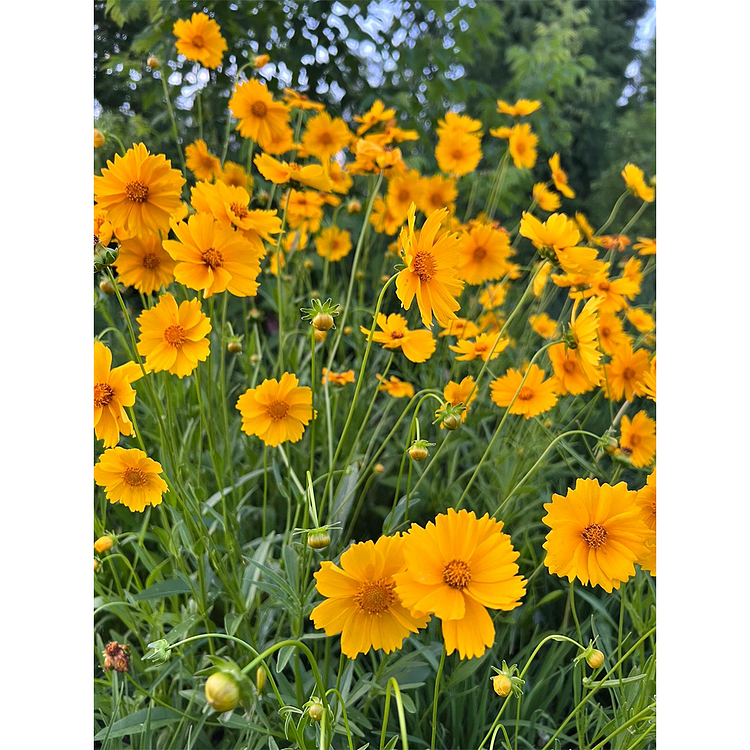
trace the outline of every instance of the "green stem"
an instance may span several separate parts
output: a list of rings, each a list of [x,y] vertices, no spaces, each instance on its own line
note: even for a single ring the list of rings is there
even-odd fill
[[[444,644],[436,677],[432,713],[432,725],[431,742],[430,746],[431,750],[435,749],[437,725],[437,719],[438,701],[440,685],[446,654],[446,649]]]
[[[604,224],[596,231],[594,236],[599,236],[612,224],[625,198],[629,195],[629,191],[627,189],[618,199],[615,204],[610,215]]]

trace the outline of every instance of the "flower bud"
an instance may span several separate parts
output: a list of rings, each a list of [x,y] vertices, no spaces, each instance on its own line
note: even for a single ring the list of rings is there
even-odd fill
[[[205,695],[208,703],[214,710],[220,713],[232,710],[239,705],[240,695],[239,686],[232,676],[224,672],[215,672],[209,676],[205,686]]]
[[[424,461],[428,456],[428,444],[425,439],[420,439],[414,441],[410,448],[408,449],[408,453],[411,459],[415,461]]]
[[[343,330],[343,334],[346,335],[351,335],[353,330],[351,326],[345,326]]]
[[[265,685],[267,677],[264,668],[259,666],[256,671],[256,686],[259,693],[260,693]]]
[[[501,697],[506,697],[510,694],[512,686],[511,678],[504,674],[498,674],[492,678],[493,690]]]
[[[107,279],[103,279],[99,284],[99,288],[104,294],[111,295],[115,294],[115,289],[111,282]]]
[[[322,330],[314,329],[314,337],[315,341],[319,343],[325,341],[327,334],[326,330]]]
[[[306,270],[311,270],[314,266],[314,264],[312,260],[308,259],[306,259],[303,264],[303,265]]]
[[[261,321],[263,318],[263,314],[258,308],[254,306],[249,310],[248,315],[249,318],[254,321]]]
[[[99,566],[99,561],[96,559],[94,559],[94,572],[96,572],[98,570]]]
[[[650,180],[650,184],[652,187],[656,187],[656,181],[657,183],[656,176],[657,175],[653,175]]]
[[[347,210],[349,214],[357,214],[361,212],[362,208],[360,201],[353,199],[348,202],[347,206]]]
[[[551,429],[553,426],[553,421],[549,418],[544,421],[544,427],[547,429]]]
[[[589,666],[593,669],[598,669],[603,665],[604,661],[604,653],[597,649],[593,649],[586,655],[586,661]]]
[[[98,129],[94,129],[94,148],[99,148],[105,144],[105,138],[102,132]]]
[[[254,64],[253,62],[255,68],[260,68],[266,65],[270,61],[270,57],[267,53],[262,55],[257,55],[254,59]]]
[[[321,721],[323,717],[324,713],[324,709],[323,704],[314,699],[310,704],[308,708],[308,712],[310,719],[316,723]]]
[[[355,279],[359,281],[361,281],[365,279],[365,272],[360,270],[355,273]]]
[[[458,414],[449,414],[442,420],[442,425],[448,430],[452,431],[457,429],[461,426],[462,422],[461,416]]]
[[[257,193],[257,199],[259,203],[263,203],[267,204],[270,198],[270,194],[265,190],[262,190]]]
[[[260,360],[260,355],[259,355],[255,353],[250,356],[250,362],[253,364],[257,364]]]
[[[374,469],[375,473],[380,474],[382,474],[385,470],[385,466],[381,463],[379,463],[375,465]]]
[[[237,340],[227,342],[227,348],[228,352],[234,354],[238,354],[242,352],[242,343]]]
[[[114,540],[109,536],[102,536],[95,541],[94,546],[96,552],[101,553],[105,552],[111,549],[114,544]]]
[[[307,543],[310,548],[315,549],[322,549],[328,546],[330,542],[330,536],[326,529],[321,528],[319,529],[314,529],[309,532],[307,538]]]
[[[328,313],[319,313],[313,317],[312,322],[313,327],[318,331],[328,331],[334,326],[334,318]]]
[[[390,277],[386,274],[382,274],[384,275],[381,275],[381,282],[385,283],[386,282],[388,281]]]

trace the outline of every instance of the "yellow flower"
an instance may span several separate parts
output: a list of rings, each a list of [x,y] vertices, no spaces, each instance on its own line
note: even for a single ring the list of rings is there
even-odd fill
[[[655,323],[653,316],[641,308],[635,308],[627,312],[626,316],[632,325],[641,333],[647,333],[652,330],[653,330]]]
[[[531,315],[529,318],[529,323],[534,331],[543,338],[548,339],[553,337],[557,328],[557,322],[551,318],[545,312],[537,315]]]
[[[333,192],[341,194],[346,194],[353,184],[353,180],[346,169],[339,165],[335,160],[330,163],[330,166],[328,176],[330,178]]]
[[[137,394],[130,384],[142,377],[142,372],[138,364],[131,361],[112,370],[112,352],[101,342],[95,340],[94,347],[94,426],[96,438],[103,440],[104,448],[117,446],[120,434],[129,435],[133,434],[133,427],[125,409],[134,405]]]
[[[142,512],[148,504],[154,506],[161,504],[163,494],[168,488],[167,484],[159,475],[163,470],[159,463],[151,459],[142,450],[117,447],[108,449],[101,455],[94,469],[94,478],[97,485],[104,487],[106,496],[112,505],[118,501],[132,511]]]
[[[633,245],[633,249],[639,251],[639,254],[643,256],[656,254],[656,240],[643,237],[637,237],[637,243]]]
[[[482,154],[480,143],[480,138],[473,135],[459,132],[448,132],[440,137],[435,152],[435,156],[439,167],[442,172],[460,176],[473,172],[481,160]]]
[[[495,346],[497,335],[488,333],[483,333],[476,336],[475,340],[459,339],[455,345],[448,346],[451,350],[458,353],[457,360],[464,361],[471,361],[479,357],[484,361],[496,359],[499,355],[509,345],[509,339],[505,337],[499,340]]]
[[[655,456],[656,450],[656,422],[648,416],[645,411],[641,410],[633,418],[632,422],[627,416],[623,416],[621,422],[620,448],[625,455],[629,457],[634,467],[642,467],[651,464]]]
[[[528,115],[538,110],[541,106],[541,102],[534,100],[519,99],[513,106],[502,100],[497,100],[497,109],[498,113],[510,115],[514,117],[519,117]]]
[[[470,404],[477,398],[478,391],[475,387],[475,382],[473,376],[465,376],[459,384],[451,380],[446,385],[443,392],[444,400],[454,406],[462,405],[466,407],[461,413],[461,420],[465,421],[467,415],[470,408]],[[442,405],[435,413],[436,418],[444,411]],[[444,428],[443,423],[440,428]]]
[[[300,191],[291,189],[287,195],[282,198],[282,205],[287,206],[287,216],[289,228],[314,233],[318,231],[323,217],[323,206],[325,202],[321,194],[314,191]]]
[[[520,554],[513,548],[510,537],[502,532],[503,524],[485,515],[478,519],[474,512],[449,508],[446,514],[441,514],[423,528],[413,523],[404,540],[405,572],[395,574],[396,593],[409,610],[434,614],[441,619],[446,652],[450,655],[457,650],[461,659],[479,657],[494,643],[495,629],[487,609],[510,611],[520,606],[527,582],[520,575],[516,561]]]
[[[552,267],[550,263],[544,260],[541,267],[534,277],[533,281],[532,290],[535,297],[539,297],[543,291],[550,274]]]
[[[646,485],[637,492],[636,503],[641,510],[642,518],[649,530],[656,531],[656,468],[648,477]]]
[[[640,290],[640,285],[643,278],[643,274],[641,270],[642,266],[642,261],[634,256],[627,260],[623,268],[622,277],[631,281],[638,290],[637,294]]]
[[[200,361],[205,361],[209,354],[209,341],[207,337],[211,330],[211,324],[207,316],[201,312],[200,302],[196,299],[183,301],[178,308],[175,298],[169,293],[164,293],[154,307],[143,311],[137,319],[140,327],[138,353],[146,358],[145,370],[157,372],[165,370],[181,378],[192,373]]]
[[[654,356],[651,361],[649,367],[643,374],[642,386],[643,394],[647,396],[650,400],[656,402],[656,356]]]
[[[275,184],[281,184],[291,181],[296,182],[316,190],[330,191],[332,187],[331,181],[321,165],[312,165],[301,166],[294,162],[281,162],[266,154],[257,154],[254,159],[255,166],[264,177]]]
[[[492,401],[501,407],[510,407],[509,412],[513,414],[523,415],[527,420],[554,407],[557,402],[554,379],[545,380],[545,373],[535,364],[531,364],[524,382],[522,373],[518,370],[511,368],[501,377],[490,384]]]
[[[551,529],[543,546],[547,553],[544,562],[550,573],[593,586],[600,586],[609,593],[635,573],[634,564],[645,550],[647,530],[635,501],[636,492],[628,490],[624,481],[612,487],[607,484],[600,485],[597,479],[577,479],[575,489],[569,488],[565,496],[554,494],[551,502],[544,505],[547,514],[541,521]]]
[[[316,628],[324,630],[328,637],[341,633],[341,651],[352,660],[360,653],[366,653],[372,648],[390,653],[402,647],[403,639],[425,627],[430,615],[410,611],[404,607],[395,591],[394,576],[405,568],[403,539],[399,533],[391,537],[380,537],[376,542],[368,541],[351,545],[340,557],[340,567],[329,561],[322,561],[320,570],[314,574],[318,592],[327,599],[316,607],[309,616]]]
[[[560,167],[560,158],[559,153],[555,153],[549,160],[548,162],[551,172],[553,181],[557,190],[563,194],[567,198],[571,199],[575,197],[575,193],[568,185],[568,180],[566,172]]]
[[[191,216],[187,222],[173,223],[173,230],[178,240],[164,240],[163,247],[177,263],[174,269],[175,279],[189,288],[203,292],[206,298],[226,290],[237,297],[256,296],[259,285],[256,279],[260,272],[260,263],[263,253],[241,233],[229,227],[224,227],[209,214],[199,213]]]
[[[357,135],[361,135],[369,130],[380,122],[388,121],[395,117],[396,113],[395,109],[386,109],[381,100],[375,100],[369,111],[362,115],[353,117],[354,121],[361,123],[357,131]]]
[[[250,179],[245,169],[242,165],[227,160],[224,163],[223,169],[218,176],[219,180],[226,185],[234,187],[239,187],[247,191],[251,186]]]
[[[598,329],[598,335],[602,350],[608,354],[612,354],[615,349],[630,340],[623,330],[623,323],[614,313],[599,314]]]
[[[266,379],[259,386],[249,389],[239,397],[236,406],[242,417],[242,429],[246,434],[258,436],[266,445],[274,447],[286,441],[297,442],[301,439],[305,428],[313,417],[312,404],[312,390],[306,386],[300,386],[296,375],[285,372],[279,382],[275,379]]]
[[[591,241],[594,234],[594,229],[590,224],[587,218],[584,214],[580,212],[575,212],[575,220],[584,236],[586,237],[587,241]]]
[[[511,130],[509,138],[509,149],[515,165],[518,169],[526,168],[530,169],[534,167],[537,157],[537,152],[536,147],[538,143],[538,137],[531,132],[531,126],[527,123],[515,125]]]
[[[489,284],[480,294],[478,300],[485,310],[492,309],[501,306],[505,299],[507,292],[507,284],[497,283],[499,284]]]
[[[305,132],[302,137],[302,142],[308,153],[318,158],[321,162],[325,162],[341,150],[349,143],[351,135],[348,127],[342,118],[332,118],[324,111],[308,120]]]
[[[111,242],[114,230],[112,224],[107,218],[107,212],[98,206],[94,206],[94,244],[100,243],[106,246]]]
[[[397,148],[386,148],[365,139],[359,139],[354,148],[355,162],[348,165],[349,172],[353,174],[382,173],[386,178],[396,174],[405,174],[407,170],[402,158],[401,150]]]
[[[609,313],[616,312],[628,307],[627,299],[632,299],[640,292],[640,284],[629,278],[610,279],[608,272],[605,268],[593,275],[589,280],[589,288],[581,294],[585,298],[595,297],[600,300],[599,311],[603,313]]]
[[[410,383],[400,380],[397,376],[392,376],[387,380],[381,376],[377,375],[382,384],[378,388],[378,390],[387,392],[391,397],[396,398],[406,397],[410,398],[414,396],[414,388]]]
[[[591,298],[586,304],[578,315],[576,316],[578,301],[574,304],[571,316],[570,331],[576,347],[575,349],[578,361],[588,380],[595,383],[600,381],[599,366],[602,356],[598,343],[598,315],[597,311],[599,304],[598,298]]]
[[[389,208],[395,216],[403,217],[401,223],[406,219],[410,207],[412,203],[420,205],[422,201],[423,182],[417,170],[412,170],[404,175],[396,175],[389,180],[386,201]]]
[[[455,277],[460,245],[459,235],[444,232],[438,236],[438,230],[449,214],[447,209],[435,211],[425,221],[418,236],[415,230],[415,204],[409,208],[408,227],[402,227],[400,238],[405,267],[398,275],[396,281],[397,295],[405,309],[409,310],[416,295],[423,323],[428,327],[432,324],[433,313],[441,327],[455,316],[455,311],[461,308],[455,297],[462,291],[464,283]]]
[[[547,188],[544,183],[539,182],[534,185],[532,191],[533,198],[542,210],[549,212],[556,211],[561,205],[561,200],[559,196]]]
[[[408,215],[398,214],[392,211],[387,200],[378,197],[374,200],[372,211],[370,217],[370,222],[373,226],[376,232],[391,235],[395,234],[403,224]]]
[[[349,383],[354,383],[355,381],[353,369],[340,373],[336,373],[329,370],[323,366],[322,371],[322,379],[321,383],[324,385],[328,382],[336,385],[343,386]]]
[[[215,20],[211,19],[204,13],[193,13],[190,20],[180,19],[173,24],[173,33],[177,38],[176,46],[177,52],[185,56],[188,60],[197,61],[205,67],[215,69],[222,63],[223,54],[227,49],[227,44],[220,32],[220,27]]]
[[[253,139],[264,149],[273,142],[273,136],[285,133],[288,126],[289,115],[287,105],[279,101],[275,101],[265,85],[254,79],[237,84],[228,105],[232,115],[240,120],[236,128],[242,137]]]
[[[322,230],[316,240],[316,250],[318,254],[332,262],[336,262],[347,256],[352,247],[350,231],[338,229],[340,228],[333,226]]]
[[[560,395],[572,394],[578,395],[592,390],[599,382],[598,375],[596,382],[590,381],[581,364],[575,349],[566,348],[564,342],[552,346],[548,351],[555,375],[555,390]]]
[[[188,169],[190,169],[198,180],[211,180],[221,173],[221,164],[219,158],[209,153],[205,141],[201,140],[197,140],[185,148],[186,162]]]
[[[632,163],[628,163],[621,173],[627,187],[635,196],[640,198],[646,202],[653,202],[655,196],[655,192],[654,188],[647,186],[644,179],[644,175],[643,171]]]
[[[455,210],[455,203],[458,193],[455,180],[450,178],[446,178],[440,175],[436,175],[429,178],[426,177],[422,179],[422,189],[419,195],[420,200],[416,200],[418,208],[426,215],[430,215],[433,211],[443,208],[448,208],[452,214]]]
[[[507,260],[511,252],[510,240],[507,232],[500,230],[488,224],[479,224],[474,226],[461,236],[460,250],[456,270],[458,277],[470,284],[479,284],[484,282],[501,278],[507,272]]]
[[[607,397],[613,400],[620,400],[624,398],[630,401],[634,396],[643,394],[642,380],[649,363],[649,355],[646,350],[640,349],[634,352],[629,340],[615,350],[611,362],[605,366],[606,377],[603,382]]]
[[[378,313],[377,324],[381,331],[376,331],[373,335],[373,341],[382,345],[387,349],[400,349],[409,360],[416,363],[420,363],[429,359],[435,351],[436,343],[429,330],[410,330],[404,317],[398,314],[391,314],[387,316],[382,313]],[[360,330],[365,335],[369,335],[369,330],[361,325]]]
[[[175,263],[162,246],[162,242],[158,234],[146,234],[121,241],[118,257],[113,264],[118,273],[119,281],[128,286],[132,286],[144,294],[151,294],[163,286],[167,287],[173,281]]]
[[[288,107],[306,110],[322,111],[325,106],[321,103],[311,101],[306,95],[289,88],[285,88],[283,91],[285,101]]]
[[[143,234],[160,230],[168,232],[170,216],[180,205],[180,194],[185,181],[180,171],[171,168],[171,163],[162,155],[150,155],[144,144],[140,143],[129,149],[123,157],[118,154],[102,170],[101,176],[94,176],[94,191],[97,205],[107,211],[107,217],[113,226],[121,227],[133,234]]]

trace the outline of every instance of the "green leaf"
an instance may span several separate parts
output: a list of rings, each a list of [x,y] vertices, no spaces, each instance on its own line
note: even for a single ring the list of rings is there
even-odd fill
[[[110,739],[142,733],[145,729],[145,723],[148,718],[150,730],[159,728],[181,719],[181,715],[166,707],[159,707],[152,709],[148,708],[140,710],[114,723],[109,735]],[[107,733],[107,727],[94,736],[95,741],[103,739]]]
[[[185,594],[191,592],[191,587],[182,579],[176,578],[159,582],[145,589],[133,597],[136,601],[140,601],[163,598],[175,595]]]

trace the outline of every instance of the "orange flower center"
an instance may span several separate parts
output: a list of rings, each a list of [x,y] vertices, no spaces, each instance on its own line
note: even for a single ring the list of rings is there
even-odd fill
[[[223,256],[221,252],[213,248],[209,248],[201,252],[202,260],[204,264],[212,268],[222,267],[223,263]]]
[[[230,209],[235,216],[240,219],[246,218],[249,214],[248,208],[241,204],[235,203],[230,204]]]
[[[112,387],[106,383],[98,383],[94,385],[94,403],[95,407],[102,407],[108,405],[113,400],[115,393]]]
[[[360,611],[372,615],[379,615],[388,610],[395,600],[395,583],[391,577],[382,577],[375,580],[361,583],[354,597],[354,599]]]
[[[123,481],[129,486],[135,488],[144,486],[147,482],[147,477],[144,471],[136,467],[130,467],[124,471],[122,477]]]
[[[481,342],[483,343],[477,343],[475,342],[474,348],[476,353],[483,353],[489,350],[489,346],[487,343]]]
[[[333,140],[330,132],[325,131],[318,134],[318,143],[324,146],[331,145]]]
[[[602,547],[605,543],[607,538],[607,532],[605,528],[598,524],[590,524],[580,534],[589,547],[595,549]]]
[[[640,435],[636,434],[632,434],[630,437],[630,442],[633,447],[637,446],[642,442],[642,438]]]
[[[414,271],[419,277],[421,281],[426,282],[432,279],[436,271],[433,257],[430,253],[420,252],[416,254],[413,263]]]
[[[147,253],[143,258],[143,264],[144,268],[149,269],[153,269],[158,268],[161,262],[160,258],[154,253]]]
[[[404,332],[400,331],[392,331],[390,335],[392,340],[393,339],[397,339],[395,340],[402,339],[404,336]]]
[[[473,256],[474,260],[479,261],[485,258],[487,254],[487,250],[485,248],[480,246],[475,248],[473,252]]]
[[[195,35],[192,39],[192,45],[197,48],[203,48],[205,44],[202,36],[198,34],[199,35]]]
[[[398,194],[398,199],[399,201],[404,203],[408,201],[410,197],[410,194],[407,188],[402,188]]]
[[[128,199],[133,202],[142,203],[146,201],[149,194],[149,187],[137,179],[136,181],[128,182],[125,186],[125,191]]]
[[[605,281],[601,282],[600,282],[598,286],[600,291],[606,292],[610,290],[610,286],[609,282]]]
[[[464,152],[460,149],[454,149],[452,153],[452,155],[453,159],[458,161],[462,159],[464,156]]]
[[[600,328],[599,332],[601,338],[609,338],[611,333],[610,328],[606,326]]]
[[[526,151],[526,143],[523,141],[517,141],[515,145],[515,149],[516,151],[519,155],[523,155]]]
[[[517,398],[520,400],[527,401],[532,399],[534,394],[533,390],[529,386],[524,386],[520,391]]]
[[[184,328],[180,325],[173,325],[166,328],[164,332],[164,339],[168,344],[180,349],[187,339]]]
[[[464,560],[454,559],[446,564],[443,571],[443,581],[450,587],[456,589],[461,590],[467,587],[471,580],[471,573],[470,566]]]
[[[623,371],[623,378],[627,380],[632,380],[635,376],[635,371],[630,367],[626,367]]]
[[[569,374],[572,374],[576,369],[575,363],[567,359],[563,365],[563,367],[564,371]]]
[[[288,412],[290,407],[289,404],[283,401],[275,401],[266,407],[267,414],[273,419],[276,420],[283,419]]]
[[[258,118],[262,118],[266,116],[268,110],[267,106],[264,102],[260,101],[255,101],[251,107],[251,111],[252,115]]]

